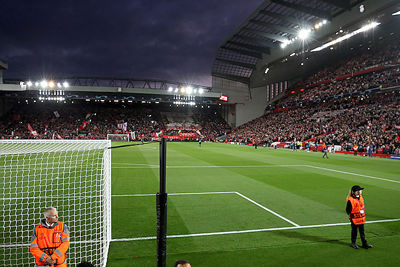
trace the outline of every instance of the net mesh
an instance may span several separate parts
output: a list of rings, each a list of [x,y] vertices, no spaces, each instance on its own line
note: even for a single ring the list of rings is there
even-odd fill
[[[90,261],[96,266],[106,266],[108,250],[111,235],[111,192],[110,188],[111,170],[111,160],[110,141],[104,140],[7,140],[0,142],[0,202],[1,206],[0,219],[0,266],[35,266],[33,257],[29,251],[29,244],[34,227],[39,224],[43,216],[42,211],[49,206],[56,207],[59,213],[60,220],[69,227],[71,240],[70,247],[67,253],[67,259],[68,265],[74,266],[82,261]]]

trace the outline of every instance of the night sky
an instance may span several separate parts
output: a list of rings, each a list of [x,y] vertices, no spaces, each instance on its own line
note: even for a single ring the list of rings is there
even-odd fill
[[[0,0],[1,13],[0,20],[0,59],[9,64],[9,70],[4,72],[5,78],[41,78],[47,76],[59,76],[68,77],[77,76],[162,79],[183,82],[190,82],[206,86],[211,86],[211,68],[218,46],[264,1],[260,0],[157,0],[129,0],[114,1],[108,0],[56,1],[40,0],[36,1]]]

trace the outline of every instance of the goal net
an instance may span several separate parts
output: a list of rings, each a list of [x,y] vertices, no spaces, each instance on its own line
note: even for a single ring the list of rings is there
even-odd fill
[[[130,134],[107,134],[107,140],[116,141],[128,141],[130,140],[129,135]]]
[[[43,210],[48,206],[56,207],[59,213],[59,220],[63,222],[70,228],[70,247],[67,253],[68,266],[75,266],[82,261],[92,262],[96,266],[106,266],[109,245],[111,238],[111,153],[110,149],[111,141],[103,140],[0,140],[0,203],[1,207],[0,216],[0,266],[35,266],[34,258],[29,251],[29,245],[34,228],[43,218]]]

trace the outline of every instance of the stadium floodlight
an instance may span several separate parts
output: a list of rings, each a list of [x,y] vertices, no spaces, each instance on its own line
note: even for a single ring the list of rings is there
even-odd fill
[[[30,87],[34,84],[30,81],[28,81],[27,84],[28,87]]]
[[[43,217],[42,212],[46,207],[52,206],[57,208],[63,221],[69,226],[71,241],[67,254],[69,266],[76,266],[83,258],[97,266],[106,267],[107,257],[111,236],[111,149],[111,141],[105,140],[34,140],[0,140],[0,161],[4,167],[0,168],[0,187],[2,207],[2,228],[0,250],[2,255],[9,255],[10,257],[0,257],[0,266],[11,266],[16,265],[14,259],[18,259],[18,266],[33,266],[33,258],[27,250],[31,238],[33,226],[39,223]],[[18,214],[18,228],[9,220]]]
[[[178,92],[178,88],[175,88],[175,91],[173,92],[177,93]]]
[[[200,93],[198,94],[203,94],[204,93],[204,89],[203,88],[199,88],[198,92]]]
[[[61,82],[60,84],[58,81],[57,86],[58,88],[62,88]]]
[[[174,88],[170,87],[168,89],[169,92],[173,91],[173,89]]]
[[[298,33],[298,37],[303,40],[306,40],[309,36],[311,32],[311,30],[309,29],[301,29]]]
[[[63,87],[66,88],[70,87],[69,86],[69,83],[65,81],[63,83]]]
[[[185,87],[182,87],[180,91],[182,92],[180,93],[185,93],[186,89]]]
[[[54,88],[55,86],[55,82],[54,81],[50,81],[49,80],[48,85],[50,88]]]
[[[186,93],[188,94],[192,94],[193,88],[190,86],[189,85],[186,89]]]
[[[43,88],[47,88],[48,84],[49,83],[45,80],[43,80],[40,82],[40,86]]]
[[[284,48],[292,42],[291,40],[284,40],[280,45],[281,48],[283,49]]]
[[[197,89],[195,89],[193,91],[195,95],[197,93]]]
[[[311,52],[315,52],[320,51],[326,48],[343,41],[352,37],[360,33],[367,31],[376,27],[382,23],[374,22],[372,22],[362,27],[357,30],[340,37],[334,40],[323,45],[312,50],[311,51]]]
[[[327,22],[327,20],[325,19],[322,21],[323,22],[321,23],[325,25]]]
[[[392,14],[393,16],[400,15],[400,11],[398,11]]]

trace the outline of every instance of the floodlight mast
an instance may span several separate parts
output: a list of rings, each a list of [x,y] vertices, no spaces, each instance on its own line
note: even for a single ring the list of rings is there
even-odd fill
[[[157,267],[166,267],[166,243],[167,221],[167,204],[166,181],[166,139],[163,137],[160,142],[160,192],[157,193],[156,198],[157,222]]]

